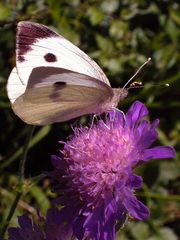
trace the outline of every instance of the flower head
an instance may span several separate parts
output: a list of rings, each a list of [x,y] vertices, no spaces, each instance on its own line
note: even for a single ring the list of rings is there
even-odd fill
[[[63,224],[59,225],[59,210],[55,208],[50,208],[47,213],[47,214],[46,218],[40,218],[37,220],[37,224],[32,221],[27,215],[25,215],[18,217],[18,219],[19,227],[12,227],[8,229],[9,236],[8,240],[70,240],[72,235],[71,228],[66,226],[63,226]]]
[[[32,220],[26,215],[25,215],[18,217],[19,228],[15,228],[13,227],[8,229],[9,237],[8,239],[11,240],[45,240],[43,231],[42,230],[39,225],[36,224],[32,222]]]
[[[148,148],[157,138],[157,133],[155,129],[159,122],[157,119],[152,124],[143,118],[148,114],[147,108],[141,103],[137,101],[130,108],[125,117],[118,111],[111,111],[105,122],[100,120],[89,129],[82,127],[74,129],[74,135],[64,145],[64,149],[60,152],[58,156],[52,156],[52,162],[55,169],[50,174],[54,191],[62,195],[55,203],[60,204],[64,207],[60,210],[59,219],[59,223],[64,224],[68,223],[72,230],[73,235],[79,239],[89,238],[94,240],[99,239],[110,240],[115,238],[115,232],[118,227],[117,223],[123,224],[129,214],[139,220],[146,220],[149,216],[149,212],[147,207],[137,199],[133,192],[136,189],[140,188],[142,183],[142,178],[133,173],[133,169],[137,164],[157,158],[171,158],[175,156],[175,152],[173,148],[168,146]]]

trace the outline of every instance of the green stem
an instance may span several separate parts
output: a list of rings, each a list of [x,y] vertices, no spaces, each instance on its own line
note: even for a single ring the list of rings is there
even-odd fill
[[[20,162],[19,169],[19,176],[20,180],[19,180],[21,184],[23,182],[24,178],[25,165],[28,151],[30,141],[32,137],[35,127],[33,126],[27,126],[29,127],[27,135],[25,142],[23,151],[23,155]]]
[[[25,166],[27,155],[29,144],[32,137],[33,132],[35,128],[34,126],[28,126],[28,131],[24,146],[23,150],[23,154],[22,158],[20,162],[19,169],[19,186],[21,186],[21,190],[17,192],[16,196],[13,203],[11,207],[4,226],[2,229],[2,238],[3,238],[5,234],[11,220],[13,216],[17,206],[20,199],[23,194],[23,187],[24,176]]]
[[[9,224],[13,216],[18,203],[22,195],[22,193],[20,192],[18,192],[15,198],[10,210],[6,220],[6,222],[2,230],[2,238],[3,238],[5,234]]]
[[[180,195],[169,195],[165,196],[161,194],[156,193],[152,193],[146,192],[144,193],[138,193],[137,196],[145,197],[147,198],[151,198],[163,200],[170,201],[180,201]]]
[[[44,138],[50,131],[51,130],[51,126],[49,125],[42,127],[33,137],[29,145],[29,148],[27,149],[31,148]],[[12,156],[6,159],[5,158],[1,164],[0,162],[0,171],[2,171],[7,167],[13,162],[20,157],[23,153],[23,151],[24,147],[20,147]]]

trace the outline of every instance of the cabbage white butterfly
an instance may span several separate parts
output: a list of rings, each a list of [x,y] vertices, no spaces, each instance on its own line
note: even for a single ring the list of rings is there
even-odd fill
[[[7,87],[8,96],[10,100],[13,110],[24,122],[34,125],[43,125],[55,122],[62,122],[80,116],[87,114],[100,114],[109,110],[117,106],[118,102],[124,99],[128,93],[127,89],[123,88],[111,88],[109,81],[99,66],[86,54],[66,39],[46,26],[36,23],[26,21],[18,22],[16,41],[16,67],[14,67],[9,77]]]

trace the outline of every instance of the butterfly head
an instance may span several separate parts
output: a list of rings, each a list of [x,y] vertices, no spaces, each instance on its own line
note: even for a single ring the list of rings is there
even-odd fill
[[[123,99],[127,97],[128,93],[128,89],[126,88],[115,88],[111,89],[113,90],[113,96],[111,102],[111,106],[112,108],[117,107],[118,103],[122,101]]]

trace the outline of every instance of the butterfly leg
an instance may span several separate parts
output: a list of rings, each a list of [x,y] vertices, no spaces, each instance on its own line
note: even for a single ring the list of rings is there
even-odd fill
[[[110,129],[110,128],[101,117],[101,115],[98,115],[98,116],[100,120],[109,131]],[[106,111],[105,116],[106,121],[107,119],[108,113]]]
[[[103,123],[106,128],[110,129],[106,124],[103,119],[102,119],[100,115],[93,114],[93,115],[90,127],[89,128],[89,134],[91,130],[95,121],[95,118],[97,122],[100,121]]]
[[[97,116],[98,115],[94,114],[93,113],[91,123],[89,128],[89,132],[90,132],[94,124],[95,120],[96,118],[97,120]]]
[[[124,123],[123,121],[123,125],[124,125],[126,121],[126,117],[124,113],[124,112],[117,108],[113,107],[114,115],[113,116],[113,120],[111,121],[114,121],[116,112],[117,111],[121,113],[123,117]]]

